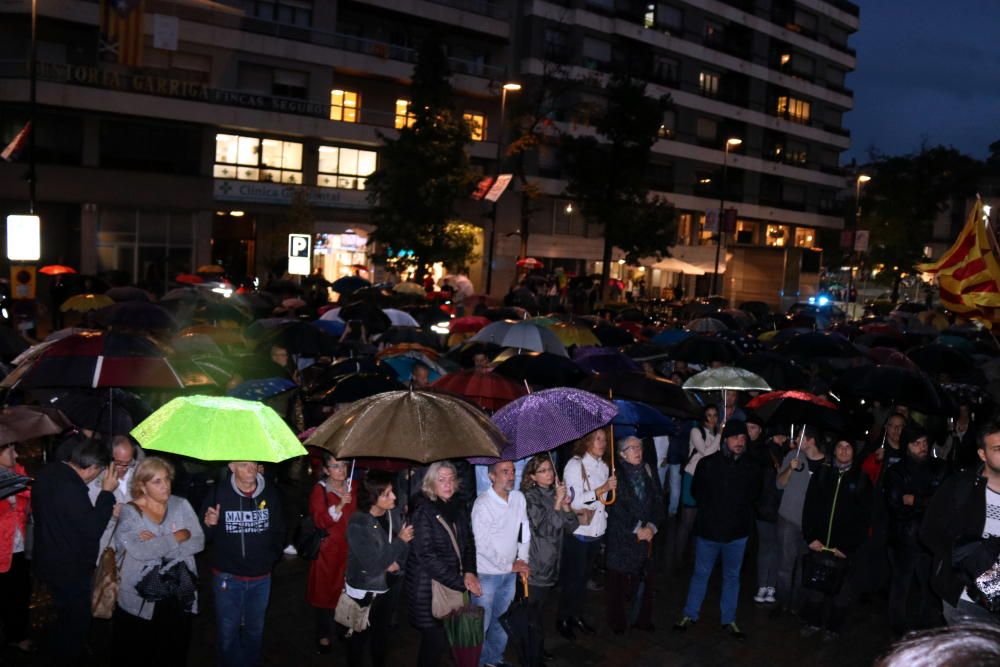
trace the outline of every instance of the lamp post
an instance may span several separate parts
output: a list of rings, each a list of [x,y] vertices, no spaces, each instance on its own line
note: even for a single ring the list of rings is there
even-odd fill
[[[36,202],[36,146],[37,124],[36,120],[37,100],[37,0],[31,0],[31,36],[29,62],[29,120],[30,128],[28,137],[29,149],[29,167],[28,171],[29,193],[29,212],[34,215]]]
[[[727,171],[728,155],[730,148],[738,146],[742,144],[742,140],[738,138],[728,138],[725,143],[723,168],[721,185],[719,210],[717,223],[718,227],[716,239],[717,243],[714,267],[712,278],[710,294],[715,296],[719,270],[720,256],[723,234],[723,222],[726,190],[727,186]]]
[[[856,184],[855,211],[853,223],[854,232],[851,236],[851,246],[849,254],[850,259],[849,272],[849,280],[847,292],[846,304],[850,304],[851,300],[851,296],[854,286],[854,263],[856,250],[855,249],[855,237],[859,224],[861,213],[861,207],[860,194],[862,186],[871,180],[870,176],[863,174],[859,174],[856,179]],[[850,309],[848,305],[848,315],[850,315]]]
[[[509,82],[504,84],[501,89],[501,102],[496,145],[496,176],[500,176],[503,147],[506,100],[508,92],[516,92],[521,90],[521,84]],[[497,223],[498,202],[499,197],[492,203],[491,218],[491,226],[489,238],[489,246],[487,254],[487,268],[485,294],[491,294],[495,246],[495,238]]]

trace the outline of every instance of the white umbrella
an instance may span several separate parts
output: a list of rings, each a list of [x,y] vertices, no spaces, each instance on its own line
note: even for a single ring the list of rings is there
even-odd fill
[[[408,313],[404,311],[389,308],[381,310],[389,319],[393,326],[406,326],[419,328],[420,324]]]
[[[682,384],[684,389],[702,391],[723,391],[723,407],[722,412],[724,416],[726,401],[728,391],[768,391],[772,389],[763,378],[743,368],[728,366],[706,369],[690,378]]]
[[[333,308],[325,312],[321,315],[319,319],[328,321],[343,322],[339,315],[341,308],[337,307],[338,308]]]
[[[501,320],[489,324],[476,333],[470,340],[475,341],[492,343],[502,345],[502,341],[509,329],[518,322],[512,320]]]
[[[563,344],[549,328],[539,326],[529,321],[514,323],[507,331],[500,342],[501,346],[529,350],[537,352],[547,352],[565,357],[569,356]]]

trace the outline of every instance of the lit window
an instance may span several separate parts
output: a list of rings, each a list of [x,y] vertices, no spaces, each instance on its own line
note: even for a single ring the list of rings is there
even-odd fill
[[[485,115],[479,113],[467,112],[463,114],[464,121],[468,124],[470,131],[470,138],[474,141],[484,141],[486,137],[486,120]]]
[[[358,93],[344,90],[335,89],[331,91],[330,104],[330,120],[354,123],[358,122],[359,100]]]
[[[782,225],[768,225],[766,232],[766,244],[770,246],[784,246],[787,244],[789,233],[789,227]]]
[[[780,64],[783,66],[789,63],[792,57],[790,53],[784,53],[780,55]]]
[[[643,19],[643,27],[647,29],[655,28],[656,23],[655,19],[656,17],[655,4],[647,4]]]
[[[710,97],[717,97],[719,92],[719,80],[720,78],[718,74],[707,72],[699,72],[699,92],[703,95]]]
[[[779,96],[777,100],[777,114],[782,117],[795,122],[805,124],[809,122],[811,113],[811,106],[809,102],[788,96]]]
[[[411,101],[403,99],[397,99],[395,103],[395,112],[394,125],[396,129],[401,129],[404,127],[412,127],[415,122],[415,116],[410,110]]]
[[[664,139],[669,139],[674,136],[676,127],[676,115],[674,110],[664,111],[661,124],[658,130],[658,137]]]
[[[346,189],[365,190],[367,178],[376,170],[376,152],[344,147],[323,146],[319,147],[318,174],[317,182],[319,186]]]
[[[815,246],[815,234],[814,229],[802,227],[795,228],[795,247],[803,247],[810,248]]]
[[[216,134],[216,152],[213,173],[214,178],[223,178],[256,181],[268,181],[295,184],[302,183],[302,143],[226,134]]]

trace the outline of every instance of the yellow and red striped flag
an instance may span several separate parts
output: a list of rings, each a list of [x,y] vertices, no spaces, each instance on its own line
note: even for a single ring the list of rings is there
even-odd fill
[[[968,318],[980,320],[989,327],[1000,322],[1000,253],[994,233],[987,223],[982,201],[977,197],[964,227],[955,243],[937,262],[918,265],[917,270],[936,275],[942,304],[951,311]]]
[[[144,31],[143,0],[100,0],[100,52],[110,59],[125,65],[136,67],[141,65],[143,52],[143,35]]]

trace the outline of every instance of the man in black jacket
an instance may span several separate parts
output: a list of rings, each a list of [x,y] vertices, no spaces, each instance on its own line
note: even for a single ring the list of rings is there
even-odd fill
[[[691,491],[697,503],[698,509],[693,532],[695,539],[695,567],[690,584],[682,619],[674,626],[676,630],[684,630],[697,621],[710,576],[721,555],[722,569],[721,623],[724,630],[734,638],[742,640],[746,638],[735,622],[740,582],[739,578],[747,540],[754,522],[754,503],[760,491],[761,469],[746,456],[747,432],[745,422],[731,419],[723,430],[720,451],[703,458],[697,467]]]
[[[974,583],[976,578],[994,565],[1000,555],[1000,421],[991,421],[983,427],[978,436],[978,455],[983,464],[978,471],[966,470],[951,477],[943,483],[927,509],[920,531],[920,538],[933,554],[931,588],[942,598],[945,621],[950,625],[973,621],[997,624],[1000,618],[975,602],[982,597]]]
[[[265,616],[271,587],[271,571],[282,554],[285,534],[279,493],[273,485],[267,485],[258,463],[241,461],[228,464],[230,474],[220,484],[213,497],[209,498],[203,511],[209,564],[212,570],[217,626],[217,665],[237,667],[253,667],[259,664]]]
[[[79,661],[86,642],[91,620],[91,580],[98,556],[99,540],[112,515],[116,503],[112,490],[118,485],[108,448],[98,440],[80,440],[72,449],[68,460],[51,462],[39,475],[33,487],[32,502],[36,530],[33,568],[38,579],[47,585],[52,594],[57,617],[50,638],[53,664],[72,665]],[[103,472],[104,480],[94,505],[89,501],[87,485]]]
[[[892,629],[899,635],[913,628],[930,627],[938,623],[935,600],[930,589],[931,555],[919,542],[920,525],[928,505],[943,480],[946,471],[944,462],[929,457],[930,446],[927,431],[913,423],[904,430],[905,455],[900,462],[888,468],[884,474],[884,490],[889,518],[888,535],[890,566],[889,618]],[[919,599],[915,624],[907,619],[907,604],[910,588],[915,579],[917,583]]]

